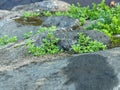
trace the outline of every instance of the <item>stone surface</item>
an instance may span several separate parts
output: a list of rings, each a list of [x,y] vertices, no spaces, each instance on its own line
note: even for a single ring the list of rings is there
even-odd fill
[[[120,48],[113,48],[115,49],[108,50],[90,54],[76,55],[64,58],[60,58],[53,60],[51,58],[49,62],[49,60],[44,62],[38,62],[42,59],[34,59],[34,62],[28,63],[27,64],[23,62],[23,65],[16,68],[7,68],[0,66],[1,69],[2,67],[0,74],[0,89],[3,90],[49,90],[95,90],[119,90],[120,72],[119,73],[120,68],[119,63],[120,65],[120,59],[119,61],[120,55]],[[8,66],[12,64],[16,65],[12,62],[9,62]]]
[[[46,1],[38,2],[26,5],[21,5],[17,6],[12,9],[14,11],[29,11],[27,10],[32,11],[37,11],[41,10],[50,11],[67,11],[69,8],[70,4],[66,3],[67,2],[60,1],[54,0],[56,1],[50,0],[44,0]]]
[[[8,44],[0,47],[0,90],[120,90],[120,47],[107,50],[103,51],[100,51],[93,53],[71,55],[66,53],[61,53],[53,55],[48,55],[37,57],[35,57],[29,54],[28,53],[26,44],[27,40],[23,39],[23,34],[31,31],[35,34],[29,38],[37,45],[41,45],[42,41],[45,37],[48,32],[37,34],[36,33],[39,27],[40,26],[24,25],[23,25],[12,20],[22,14],[15,11],[3,11],[2,9],[1,13],[0,18],[0,37],[5,36],[3,35],[8,35],[9,37],[16,36],[18,37],[18,42]],[[58,46],[68,51],[70,50],[71,45],[76,43],[78,38],[77,33],[81,32],[87,36],[91,36],[90,37],[93,41],[94,39],[104,43],[107,44],[109,43],[109,38],[102,33],[97,31],[89,30],[91,31],[85,31],[80,27],[78,23],[79,23],[77,19],[73,19],[66,17],[60,16],[62,17],[51,17],[45,18],[44,17],[42,26],[46,26],[48,27],[54,25],[58,28],[53,32],[54,36],[60,38],[58,45]],[[24,10],[38,10],[35,8],[28,9],[30,8]],[[24,9],[19,9],[22,10]]]
[[[110,37],[109,37],[101,32],[100,32],[96,30],[82,30],[84,31],[80,31],[85,35],[88,36],[92,39],[90,40],[96,40],[102,43],[107,45],[108,46],[109,46],[111,42]]]
[[[78,19],[74,19],[64,16],[51,16],[47,18],[42,24],[42,25],[47,27],[54,26],[58,27],[58,29],[69,30],[74,30],[80,27],[79,20]]]
[[[9,20],[3,19],[5,20],[1,20],[0,23],[0,37],[5,36],[3,35],[8,35],[10,37],[17,36],[18,40],[23,40],[24,38],[24,34],[28,32],[32,31],[34,35],[37,31],[38,30],[38,26],[24,25],[18,23],[13,20]]]
[[[15,6],[19,5],[28,4],[36,2],[42,1],[44,0],[0,0],[0,9],[5,9],[9,10],[13,8]]]

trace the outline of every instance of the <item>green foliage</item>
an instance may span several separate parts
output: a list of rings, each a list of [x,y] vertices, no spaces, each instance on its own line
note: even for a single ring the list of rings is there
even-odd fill
[[[44,11],[43,14],[45,16],[52,16],[52,13],[49,11]]]
[[[27,11],[23,13],[23,17],[26,18],[39,16],[40,14],[41,13],[33,12],[27,12]]]
[[[15,36],[10,38],[6,35],[4,35],[4,36],[0,38],[0,46],[5,45],[12,42],[16,42],[17,41],[17,37]]]
[[[38,46],[34,46],[36,45],[32,44],[31,40],[30,42],[29,40],[27,44],[29,53],[33,54],[34,56],[38,56],[46,54],[54,54],[60,52],[60,51],[57,45],[56,45],[59,40],[57,37],[56,39],[52,33],[48,33],[48,36],[47,34],[46,38],[43,39],[43,43],[40,47]]]
[[[105,50],[106,49],[106,45],[103,45],[103,43],[101,43],[95,40],[93,41],[91,41],[89,37],[85,37],[82,33],[77,34],[79,35],[78,42],[77,44],[73,45],[72,46],[72,50],[76,53],[84,53],[93,52],[101,50]]]
[[[57,29],[56,26],[52,26],[47,28],[48,27],[42,27],[40,26],[38,31],[36,32],[38,33],[45,32],[46,31],[51,32],[56,30]]]
[[[33,32],[31,31],[24,34],[24,39],[27,39],[31,37],[32,35],[33,37]]]

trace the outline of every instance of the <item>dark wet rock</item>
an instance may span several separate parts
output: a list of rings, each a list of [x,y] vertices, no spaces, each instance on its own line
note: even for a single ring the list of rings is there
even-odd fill
[[[71,51],[71,46],[77,43],[78,37],[78,33],[82,33],[86,36],[89,36],[91,40],[96,40],[108,46],[110,45],[110,38],[104,34],[98,31],[92,30],[85,30],[87,31],[83,30],[74,30],[70,31],[58,30],[60,31],[56,31],[54,35],[58,38],[59,38],[58,46],[64,50],[69,51]]]
[[[107,61],[107,58],[98,54],[85,54],[87,55],[82,55],[71,58],[69,62],[70,62],[66,68],[65,73],[69,78],[67,82],[66,81],[66,85],[68,85],[74,82],[75,84],[76,89],[74,90],[81,90],[79,89],[84,90],[113,90],[114,86],[116,86],[118,84],[118,80],[117,75],[114,70],[109,64]]]
[[[79,20],[78,19],[74,19],[64,16],[50,16],[52,17],[48,17],[42,24],[42,25],[47,27],[54,26],[55,26],[61,29],[68,30],[74,30],[80,27]]]

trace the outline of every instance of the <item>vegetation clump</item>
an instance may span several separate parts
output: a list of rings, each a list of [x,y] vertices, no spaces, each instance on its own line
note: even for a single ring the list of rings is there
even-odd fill
[[[15,36],[10,38],[6,35],[4,35],[4,36],[0,38],[0,46],[1,46],[5,45],[9,43],[16,42],[17,41],[17,37]]]
[[[29,23],[30,18],[37,17],[41,17],[41,15],[46,16],[69,16],[67,17],[78,19],[80,21],[80,25],[84,25],[84,24],[87,20],[92,21],[96,21],[93,23],[91,23],[84,29],[89,30],[97,30],[104,33],[104,34],[108,35],[111,39],[111,41],[115,41],[115,44],[118,43],[117,41],[113,40],[113,35],[120,34],[120,6],[112,7],[110,7],[105,4],[105,0],[102,0],[100,4],[96,4],[94,3],[92,4],[92,8],[86,7],[81,7],[79,3],[78,4],[77,6],[73,5],[71,5],[68,11],[64,12],[53,12],[45,11],[41,13],[34,13],[26,12],[23,14],[23,18],[27,20],[28,20]],[[53,34],[48,34],[45,39],[42,40],[43,44],[40,46],[39,47],[29,42],[28,43],[28,49],[29,53],[31,53],[36,56],[42,55],[45,54],[51,54],[58,53],[60,51],[57,45],[57,42],[60,40],[57,38],[55,38]],[[79,38],[78,39],[78,43],[74,45],[71,47],[74,53],[84,53],[93,52],[101,50],[105,50],[107,48],[106,45],[95,40],[93,41],[91,41],[90,37],[86,37],[81,33],[78,34]],[[51,32],[57,29],[55,28],[57,27],[53,26],[49,28],[40,26],[39,31],[38,29],[37,33],[41,33],[46,31],[50,33]],[[25,33],[24,38],[28,38],[33,34],[30,32],[26,34]]]
[[[44,43],[39,47],[40,46],[35,46],[35,45],[30,42],[32,41],[28,41],[28,43],[27,44],[29,53],[33,54],[34,56],[38,56],[48,54],[54,54],[60,52],[60,50],[58,46],[57,45],[57,41],[58,43],[59,39],[54,37],[55,36],[51,33],[47,33],[49,34],[45,37],[47,38],[44,38],[42,42]]]
[[[90,37],[84,37],[86,36],[81,33],[79,33],[78,36],[79,36],[78,41],[78,43],[74,45],[72,45],[72,49],[74,52],[75,53],[86,53],[93,52],[101,50],[105,50],[107,48],[105,44],[104,46],[104,44],[97,41],[96,40],[92,41],[91,42]]]

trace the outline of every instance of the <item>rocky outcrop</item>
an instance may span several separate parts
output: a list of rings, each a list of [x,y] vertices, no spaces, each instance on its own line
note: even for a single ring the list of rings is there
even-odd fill
[[[46,27],[55,26],[59,28],[57,29],[62,29],[67,31],[68,30],[74,30],[80,27],[79,20],[77,19],[73,19],[68,17],[62,16],[54,17],[56,16],[53,16],[49,17],[41,24]],[[69,23],[68,24],[68,22],[69,22]]]
[[[69,8],[70,4],[67,3],[63,1],[55,0],[45,0],[45,1],[34,3],[27,5],[23,5],[17,6],[12,9],[14,11],[22,11],[20,10],[24,11],[26,10],[29,11],[27,10],[36,11],[42,10],[49,11],[53,11],[51,12],[56,11],[67,11]]]
[[[41,63],[42,59],[40,58],[34,58],[33,62],[32,60],[31,62],[30,58],[26,60],[22,61],[22,65],[21,63],[17,63],[17,66],[19,67],[15,67],[16,65],[16,63],[11,63],[10,61],[6,68],[6,66],[0,66],[1,70],[0,75],[0,89],[3,90],[49,90],[95,90],[119,90],[120,74],[119,69],[120,71],[120,65],[119,67],[120,62],[119,57],[120,59],[120,48],[116,48],[114,49],[108,50],[90,54],[77,55],[73,55],[69,57],[56,59],[50,59],[46,61],[42,62]],[[10,69],[9,65],[11,65],[14,64]],[[26,63],[25,61],[29,61],[29,64],[28,62]]]
[[[16,22],[14,19],[19,17],[22,14],[20,12],[16,12],[15,10],[20,11],[33,10],[37,10],[37,8],[35,7],[30,7],[29,5],[21,8],[14,8],[14,11],[0,11],[2,13],[0,16],[0,37],[7,35],[10,37],[15,36],[17,36],[18,40],[17,42],[8,44],[0,47],[0,90],[119,90],[120,88],[120,65],[119,67],[120,61],[120,47],[103,51],[100,51],[93,53],[71,55],[73,54],[64,53],[60,53],[52,55],[48,55],[37,57],[32,56],[28,53],[26,44],[28,39],[24,39],[24,34],[31,31],[33,32],[33,34],[30,38],[35,45],[40,46],[42,43],[42,39],[46,37],[47,32],[37,33],[39,26],[28,25]],[[79,25],[79,21],[76,19],[72,19],[68,17],[62,16],[53,16],[51,17],[41,17],[42,21],[41,27],[42,26],[44,26],[49,27],[53,25],[57,27],[56,30],[52,33],[56,36],[55,37],[59,38],[59,42],[57,44],[59,47],[67,51],[71,51],[71,45],[75,44],[77,41],[78,37],[77,33],[82,33],[86,36],[88,36],[93,40],[97,40],[107,45],[109,45],[109,41],[110,41],[109,37],[100,32],[92,30],[86,31]],[[33,6],[35,5],[34,3]]]

